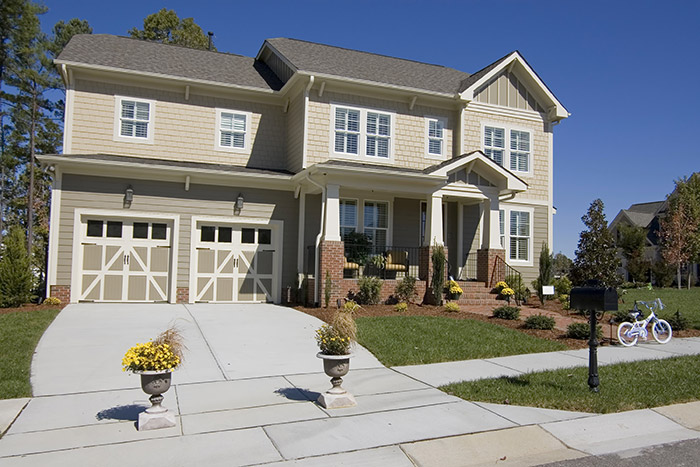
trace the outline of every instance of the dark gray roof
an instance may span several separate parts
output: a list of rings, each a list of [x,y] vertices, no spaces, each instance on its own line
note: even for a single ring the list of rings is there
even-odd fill
[[[469,74],[452,68],[343,48],[286,38],[275,38],[265,40],[283,56],[299,71],[311,73],[326,74],[345,78],[349,78],[436,92],[454,94],[458,92],[462,81],[468,78]]]
[[[497,60],[491,64],[480,70],[468,77],[464,79],[461,83],[458,91],[461,93],[474,83],[480,79],[502,63],[506,58],[510,56],[513,52],[512,52]]]
[[[45,155],[59,157],[67,161],[83,161],[87,160],[149,165],[155,167],[172,167],[186,169],[200,169],[218,171],[229,173],[237,173],[271,175],[292,175],[291,172],[284,170],[263,169],[250,167],[220,164],[203,163],[183,161],[169,160],[105,154],[62,154],[60,155]],[[42,156],[38,156],[40,160]]]
[[[653,215],[657,213],[660,208],[664,205],[665,201],[654,201],[656,202],[638,203],[634,204],[629,207],[626,211],[630,211],[638,213],[644,213]]]
[[[378,172],[395,172],[419,174],[424,174],[424,170],[397,166],[391,166],[367,163],[341,160],[329,160],[314,165],[316,166],[323,167],[337,167],[360,168],[364,168],[371,169]]]
[[[110,67],[133,71],[160,74],[195,80],[202,80],[232,85],[246,86],[263,90],[279,90],[283,84],[266,65],[250,57],[164,44],[132,38],[101,34],[77,35],[73,37],[58,57],[57,62],[71,62]]]

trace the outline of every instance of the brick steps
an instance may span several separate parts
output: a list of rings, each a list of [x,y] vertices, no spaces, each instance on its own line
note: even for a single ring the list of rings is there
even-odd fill
[[[507,303],[502,300],[498,300],[496,294],[491,293],[491,289],[487,288],[485,282],[473,281],[457,281],[464,292],[456,302],[461,305],[476,306],[499,306]]]

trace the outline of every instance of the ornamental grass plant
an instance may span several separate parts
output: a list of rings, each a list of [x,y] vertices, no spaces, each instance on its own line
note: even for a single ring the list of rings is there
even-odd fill
[[[335,312],[330,324],[325,324],[316,331],[316,340],[322,354],[329,355],[345,355],[349,354],[352,346],[356,341],[357,331],[356,325],[353,314],[359,307],[354,301],[347,301],[343,307]]]
[[[130,348],[126,353],[122,361],[123,371],[139,372],[148,371],[158,371],[175,370],[183,361],[183,352],[186,348],[182,334],[174,325],[159,334],[155,339],[145,343],[140,343],[135,346]]]

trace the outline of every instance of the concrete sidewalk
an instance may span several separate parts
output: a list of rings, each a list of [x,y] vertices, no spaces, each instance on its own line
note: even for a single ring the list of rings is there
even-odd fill
[[[634,450],[650,442],[664,443],[700,437],[700,403],[607,415],[598,415],[463,401],[434,388],[447,380],[489,377],[499,373],[516,374],[536,369],[586,364],[585,351],[562,352],[389,369],[382,366],[366,351],[360,348],[343,385],[358,398],[356,408],[326,410],[312,402],[331,385],[315,355],[313,332],[321,323],[313,317],[285,308],[271,306],[181,305],[82,305],[66,307],[41,340],[34,362],[32,382],[38,395],[28,401],[0,401],[0,417],[11,420],[21,411],[0,442],[0,463],[4,466],[50,465],[55,466],[152,464],[177,465],[282,465],[435,466],[496,464],[533,465],[605,453]],[[119,360],[128,347],[153,335],[175,318],[185,329],[190,350],[186,366],[174,373],[174,386],[165,396],[164,404],[177,415],[177,427],[141,433],[134,428],[138,413],[148,406],[146,396],[138,387],[138,379],[119,371]],[[635,348],[600,348],[601,363],[700,353],[700,339],[675,339],[665,346],[645,345]]]

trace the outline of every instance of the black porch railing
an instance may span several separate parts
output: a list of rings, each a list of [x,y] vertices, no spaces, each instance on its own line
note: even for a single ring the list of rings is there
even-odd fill
[[[509,265],[500,257],[496,257],[493,272],[488,286],[492,288],[499,282],[502,281],[506,282],[510,288],[514,289],[516,296],[516,300],[521,300],[524,296],[526,287],[523,282],[521,273]]]
[[[361,276],[373,276],[385,279],[391,279],[409,276],[419,278],[421,247],[381,246],[345,243],[344,250],[344,277],[349,278]]]

